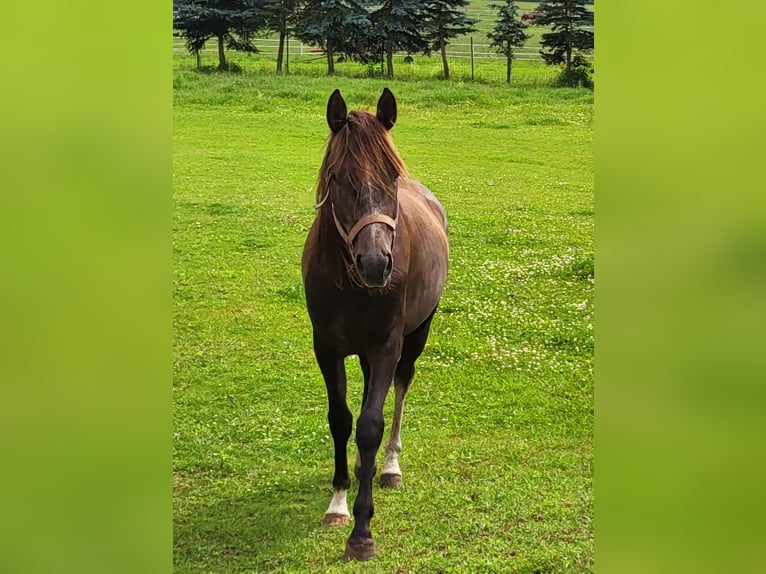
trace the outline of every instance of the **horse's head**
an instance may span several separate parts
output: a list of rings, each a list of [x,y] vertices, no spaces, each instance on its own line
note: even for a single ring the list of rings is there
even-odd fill
[[[357,111],[347,112],[346,105],[338,89],[330,96],[327,107],[327,122],[332,132],[323,168],[323,172],[333,218],[338,232],[345,241],[358,277],[365,286],[371,288],[385,287],[389,282],[394,266],[393,255],[398,213],[398,181],[405,173],[404,164],[395,149],[388,133],[395,123],[397,114],[395,97],[386,87],[378,102],[376,114]]]

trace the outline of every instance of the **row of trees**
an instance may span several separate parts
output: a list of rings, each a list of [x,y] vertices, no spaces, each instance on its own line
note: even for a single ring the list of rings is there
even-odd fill
[[[450,79],[446,48],[452,38],[475,32],[476,21],[465,13],[468,0],[176,0],[174,7],[174,29],[186,39],[187,50],[198,55],[208,40],[217,39],[220,69],[227,69],[225,49],[256,52],[253,42],[256,35],[268,30],[278,33],[277,74],[282,72],[285,40],[289,34],[308,44],[320,47],[326,55],[328,74],[333,74],[336,58],[342,56],[370,64],[385,62],[387,77],[394,78],[393,54],[402,50],[409,54],[438,52],[441,56],[445,79]],[[542,36],[543,57],[548,64],[565,64],[565,71],[581,66],[585,60],[579,55],[593,50],[593,33],[586,28],[593,25],[593,13],[585,8],[585,0],[542,0],[536,12],[535,25],[551,26],[552,32]],[[519,18],[515,0],[504,0],[489,7],[499,12],[494,27],[488,35],[492,46],[506,56],[508,83],[515,48],[522,46],[529,37],[524,31],[528,25]]]

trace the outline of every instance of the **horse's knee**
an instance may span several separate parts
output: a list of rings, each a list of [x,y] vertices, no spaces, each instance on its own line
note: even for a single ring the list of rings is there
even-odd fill
[[[348,408],[338,409],[331,409],[328,412],[327,418],[333,437],[337,437],[343,440],[348,440],[351,434],[353,423],[353,417]]]
[[[372,450],[377,450],[381,444],[384,430],[384,422],[382,414],[375,414],[365,413],[357,420],[356,437],[356,443],[361,453]]]

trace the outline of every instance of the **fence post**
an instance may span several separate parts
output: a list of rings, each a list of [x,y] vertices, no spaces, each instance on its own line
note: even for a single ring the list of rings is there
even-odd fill
[[[471,67],[471,79],[473,82],[474,78],[474,51],[473,42],[473,38],[471,35],[470,40],[470,45]]]

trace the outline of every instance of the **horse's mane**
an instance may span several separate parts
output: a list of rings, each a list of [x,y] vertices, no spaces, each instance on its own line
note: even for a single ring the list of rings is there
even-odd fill
[[[348,113],[345,125],[336,133],[330,133],[323,161],[320,169],[316,195],[317,207],[321,206],[328,195],[331,175],[343,172],[350,183],[356,190],[370,184],[382,190],[388,190],[392,181],[398,178],[407,178],[407,169],[395,147],[388,131],[373,114],[365,111],[353,111]]]

